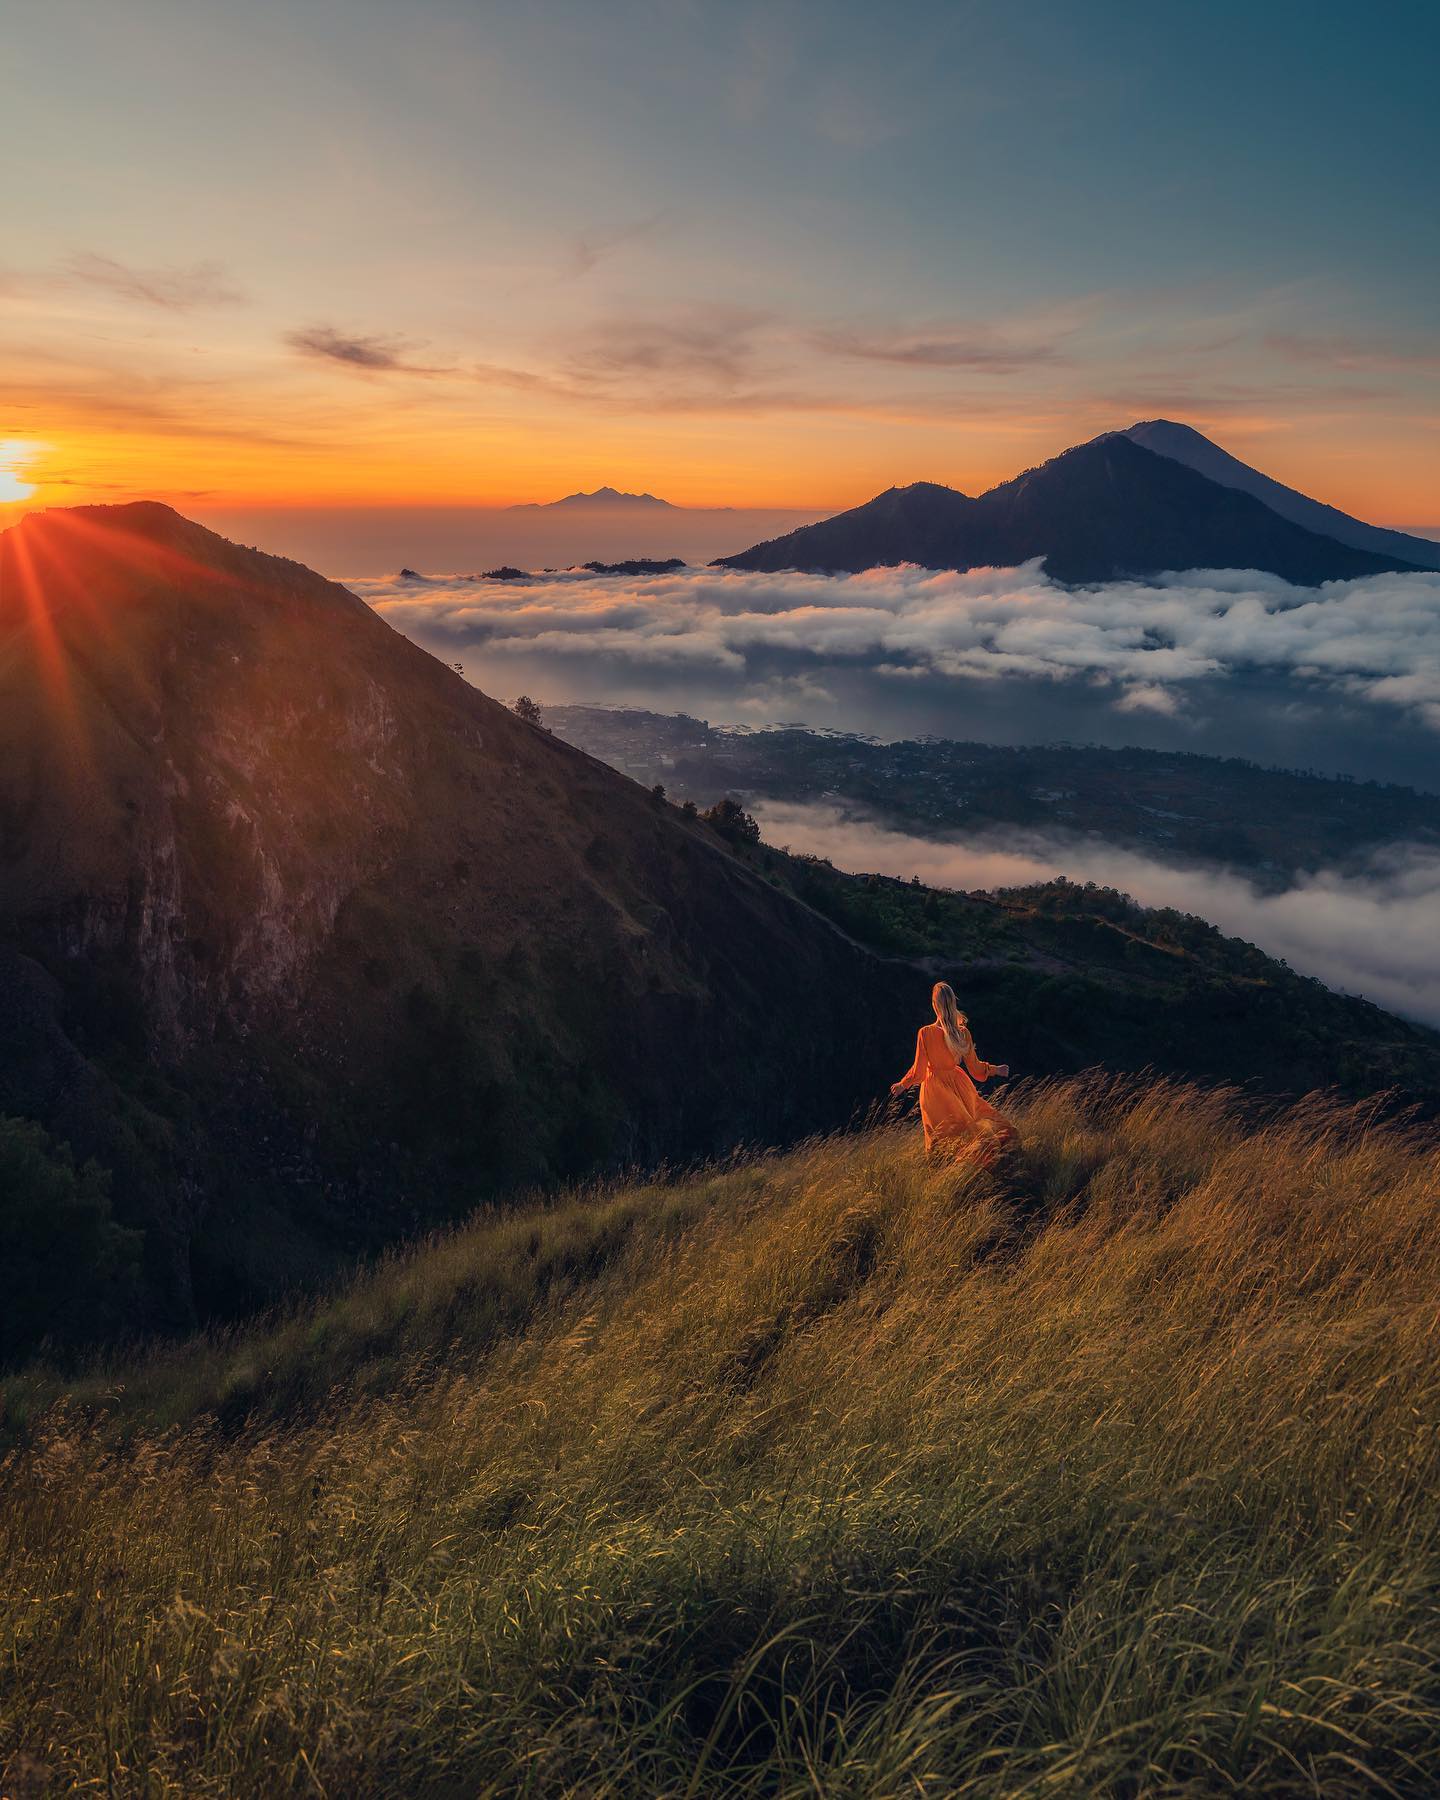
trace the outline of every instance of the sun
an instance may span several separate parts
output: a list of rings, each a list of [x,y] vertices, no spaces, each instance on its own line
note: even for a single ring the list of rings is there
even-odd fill
[[[27,465],[39,446],[24,439],[0,439],[0,505],[23,501],[31,497],[35,491],[35,484],[22,479],[19,470]]]

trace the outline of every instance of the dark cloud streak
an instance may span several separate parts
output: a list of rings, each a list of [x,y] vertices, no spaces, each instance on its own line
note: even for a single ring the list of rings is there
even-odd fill
[[[314,359],[333,362],[364,373],[393,373],[434,375],[451,372],[442,367],[417,363],[409,359],[409,347],[403,339],[375,335],[365,336],[346,334],[331,326],[319,325],[287,332],[284,341],[293,349]]]
[[[845,359],[932,370],[956,369],[1007,374],[1038,366],[1052,365],[1061,359],[1056,345],[1043,342],[1027,345],[1006,342],[984,330],[932,328],[909,331],[896,329],[874,332],[851,329],[829,329],[811,333],[809,341],[820,352]]]

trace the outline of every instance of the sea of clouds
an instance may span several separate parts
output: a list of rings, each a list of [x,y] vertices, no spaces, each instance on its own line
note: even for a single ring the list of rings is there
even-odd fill
[[[1218,868],[1176,867],[1100,840],[1008,832],[965,841],[919,837],[832,805],[761,802],[753,808],[768,842],[827,858],[846,871],[882,873],[970,891],[1025,885],[1061,877],[1119,887],[1147,906],[1170,906],[1195,914],[1340,991],[1362,995],[1394,1012],[1440,1027],[1440,850],[1400,844],[1378,852],[1362,870],[1314,872],[1281,893],[1262,892],[1238,872]]]
[[[1037,561],[1010,569],[944,573],[903,565],[850,576],[762,575],[696,568],[640,579],[557,571],[509,581],[467,577],[366,579],[350,584],[393,624],[446,657],[476,659],[476,678],[504,693],[507,667],[553,668],[556,699],[602,699],[680,674],[709,693],[730,691],[753,712],[792,717],[836,698],[832,679],[859,669],[875,684],[966,683],[1082,684],[1091,702],[1122,718],[1181,718],[1208,702],[1217,682],[1246,671],[1284,679],[1294,692],[1362,706],[1394,721],[1440,733],[1440,572],[1383,576],[1307,589],[1250,571],[1200,571],[1074,589],[1050,580]],[[589,688],[576,692],[577,671]]]
[[[839,577],[692,569],[638,579],[559,570],[512,580],[383,578],[350,583],[391,623],[504,699],[525,688],[545,701],[612,702],[754,724],[801,722],[896,737],[933,733],[1005,743],[1080,741],[1190,749],[1440,788],[1440,572],[1381,576],[1308,590],[1253,572],[1195,572],[1074,589],[1052,581],[1037,564],[956,574],[904,566]],[[832,807],[757,807],[768,838],[825,856],[846,869],[892,873],[965,888],[1021,884],[1060,875],[1118,886],[1145,903],[1189,910],[1338,988],[1440,1025],[1440,854],[1423,846],[1394,845],[1363,868],[1317,872],[1282,893],[1262,892],[1236,871],[1174,867],[1092,839],[1063,840],[1017,835],[960,843],[916,837]]]

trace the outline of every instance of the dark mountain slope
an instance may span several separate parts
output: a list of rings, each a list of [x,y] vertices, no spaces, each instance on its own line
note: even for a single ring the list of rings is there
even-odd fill
[[[1176,460],[1217,483],[1249,493],[1285,519],[1350,547],[1394,557],[1421,568],[1440,569],[1440,543],[1395,530],[1373,526],[1286,486],[1246,464],[1188,425],[1163,419],[1140,422],[1128,428],[1123,435],[1156,453]]]
[[[117,1211],[149,1234],[153,1304],[173,1316],[238,1306],[504,1186],[610,1165],[690,1155],[840,1124],[891,1073],[894,1009],[918,1004],[924,977],[880,963],[623,777],[513,716],[397,634],[352,595],[297,565],[237,548],[156,505],[35,514],[0,541],[0,1111],[33,1117],[113,1171]]]
[[[725,567],[769,571],[791,568],[824,572],[855,572],[871,566],[910,562],[936,568],[1010,567],[1040,556],[1050,576],[1066,582],[1096,582],[1191,568],[1255,568],[1303,585],[1412,568],[1396,558],[1344,546],[1283,519],[1253,496],[1213,481],[1167,456],[1158,455],[1121,434],[1108,434],[1070,450],[973,500],[931,483],[891,491],[864,506],[722,560]]]
[[[979,542],[983,527],[976,517],[977,501],[940,484],[921,482],[886,491],[863,505],[719,561],[720,566],[767,571],[795,568],[820,572],[857,572],[869,567],[911,562],[934,567],[952,566],[957,546]]]
[[[1281,519],[1251,496],[1223,487],[1114,433],[1081,446],[990,491],[980,503],[1006,564],[1043,554],[1050,574],[1066,582],[1098,581],[1165,570],[1202,567],[1259,569],[1303,586],[1404,568],[1398,560],[1340,546]]]

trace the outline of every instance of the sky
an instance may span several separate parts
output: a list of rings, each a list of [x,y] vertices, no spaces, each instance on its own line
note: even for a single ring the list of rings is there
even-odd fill
[[[897,0],[888,6],[805,0],[404,0],[8,0],[0,49],[6,175],[0,199],[0,524],[22,506],[158,496],[201,518],[246,509],[503,506],[612,483],[694,507],[835,509],[920,477],[977,491],[1097,432],[1155,415],[1185,419],[1282,480],[1382,524],[1440,523],[1440,234],[1435,225],[1440,27],[1434,7],[1403,0],[1213,0],[1204,7],[1149,0]]]

